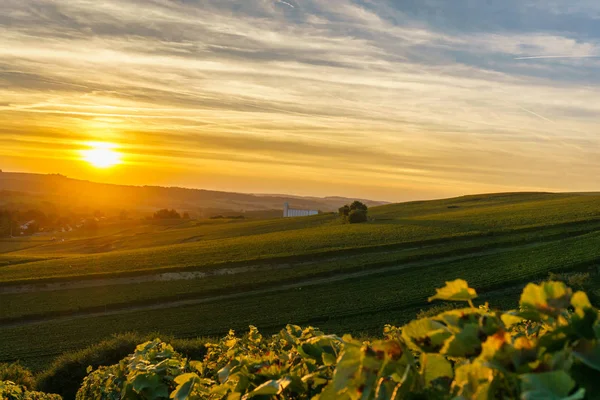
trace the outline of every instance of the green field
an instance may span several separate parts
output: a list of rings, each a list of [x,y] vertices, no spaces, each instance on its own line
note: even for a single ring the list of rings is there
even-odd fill
[[[378,334],[385,323],[402,324],[428,305],[426,299],[447,280],[464,278],[493,305],[513,306],[523,282],[546,277],[552,271],[584,271],[591,274],[590,282],[596,282],[600,263],[600,195],[522,193],[472,196],[444,200],[387,205],[370,209],[370,222],[348,226],[331,214],[302,218],[259,220],[210,220],[169,222],[131,221],[106,224],[93,234],[65,233],[55,238],[45,237],[5,240],[0,245],[0,361],[20,359],[38,370],[59,353],[80,348],[120,331],[161,332],[181,337],[214,336],[252,324],[267,332],[277,330],[286,324],[316,325],[329,331]],[[183,272],[205,275],[172,275]]]

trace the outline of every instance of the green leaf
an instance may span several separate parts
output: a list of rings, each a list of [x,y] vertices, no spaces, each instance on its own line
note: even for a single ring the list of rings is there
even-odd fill
[[[518,315],[514,315],[517,313],[513,311],[512,311],[501,314],[501,319],[504,324],[508,329],[512,326],[525,321],[525,319]]]
[[[441,300],[454,301],[470,301],[478,297],[475,290],[469,287],[467,282],[461,279],[456,279],[458,280],[446,282],[446,286],[440,289],[436,289],[436,295],[429,298],[429,302],[437,299]]]
[[[350,386],[350,382],[357,374],[360,368],[362,353],[360,347],[352,344],[346,346],[337,364],[333,377],[333,390],[337,393]]]
[[[446,340],[443,347],[440,352],[440,353],[450,357],[472,357],[477,355],[481,349],[481,341],[479,338],[479,326],[475,324],[469,324],[464,327],[463,330],[454,335]]]
[[[550,372],[533,374],[525,374],[521,375],[522,400],[570,400],[583,399],[585,395],[585,390],[580,390],[570,397],[569,393],[575,388],[576,382],[563,370]]]
[[[277,380],[271,380],[264,383],[248,394],[243,399],[250,398],[255,396],[264,395],[276,395],[281,394],[286,387],[291,383],[291,379],[287,377]]]
[[[402,335],[406,342],[411,344],[418,349],[427,352],[436,352],[440,350],[447,338],[452,337],[452,334],[445,325],[442,324],[429,318],[425,318],[419,320],[413,321],[406,325],[402,329]]]
[[[323,365],[330,366],[335,365],[337,359],[335,356],[335,355],[324,352],[322,354]]]
[[[571,304],[575,309],[584,309],[588,308],[592,309],[593,308],[586,293],[581,291],[579,291],[572,295]]]
[[[175,378],[175,381],[178,385],[175,391],[171,393],[170,398],[176,400],[186,400],[192,393],[196,384],[200,383],[200,379],[197,374],[193,373],[188,373],[179,376]]]
[[[233,363],[230,363],[218,371],[217,375],[220,383],[226,383],[229,378],[231,372],[232,364]]]
[[[459,389],[457,393],[463,397],[460,398],[469,399],[488,399],[487,393],[488,393],[493,376],[493,371],[480,362],[476,362],[474,363],[467,363],[459,366],[455,371],[455,377],[453,385]]]
[[[538,285],[531,283],[526,286],[522,294],[520,301],[521,307],[526,310],[534,310],[547,315],[556,316],[569,307],[571,299],[572,293],[571,289],[561,282],[548,281]]]
[[[161,377],[155,374],[150,374],[146,373],[137,375],[132,381],[132,386],[134,391],[139,394],[143,393],[148,395],[152,398],[158,398],[162,397],[166,398],[170,395],[167,387],[163,381]]]
[[[595,342],[582,340],[574,349],[572,355],[577,359],[589,367],[594,369],[600,372],[600,345],[596,340]]]
[[[448,360],[444,356],[437,354],[422,353],[420,360],[421,369],[420,373],[424,379],[427,386],[430,386],[432,381],[441,378],[453,378],[454,376],[452,366]]]
[[[591,340],[597,336],[594,327],[598,320],[598,313],[592,306],[587,296],[584,292],[576,292],[571,299],[571,305],[574,307],[575,311],[572,316],[571,321],[573,329],[580,337]]]

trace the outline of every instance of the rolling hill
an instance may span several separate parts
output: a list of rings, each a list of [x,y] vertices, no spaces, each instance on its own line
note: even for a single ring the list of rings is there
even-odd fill
[[[600,244],[600,195],[590,194],[508,193],[371,207],[369,223],[345,225],[333,213],[303,218],[254,220],[122,221],[103,224],[95,234],[64,233],[55,240],[42,237],[0,241],[0,344],[0,361],[19,359],[39,369],[58,354],[83,347],[120,331],[161,332],[183,338],[221,335],[231,328],[244,330],[251,324],[266,332],[278,330],[287,323],[318,326],[331,331],[377,334],[385,323],[402,324],[427,306],[427,297],[447,280],[466,278],[492,306],[513,306],[524,282],[547,277],[549,272],[589,273],[589,284],[599,288]]]
[[[278,195],[260,195],[171,187],[143,186],[128,186],[107,184],[71,179],[61,175],[46,175],[5,172],[0,172],[0,207],[39,207],[43,203],[45,207],[64,208],[82,208],[119,211],[124,209],[145,212],[152,212],[162,208],[175,208],[181,211],[191,211],[200,216],[208,216],[223,213],[247,213],[251,215],[274,217],[280,216],[284,201],[298,208],[319,210],[325,212],[336,211],[342,205],[355,200],[341,197],[328,197],[324,198]],[[385,204],[385,202],[362,200],[370,206]]]

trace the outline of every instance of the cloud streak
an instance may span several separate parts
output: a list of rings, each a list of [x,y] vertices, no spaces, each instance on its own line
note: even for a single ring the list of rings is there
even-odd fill
[[[559,59],[563,58],[565,59],[572,58],[576,59],[579,58],[583,59],[584,58],[600,58],[600,56],[596,55],[554,55],[556,56],[549,55],[551,56],[545,55],[547,56],[534,56],[518,57],[514,59],[517,60],[524,60],[545,59]]]

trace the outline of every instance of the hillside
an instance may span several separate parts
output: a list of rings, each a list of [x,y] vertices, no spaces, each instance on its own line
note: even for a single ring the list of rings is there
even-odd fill
[[[208,216],[222,212],[246,213],[251,212],[271,212],[263,215],[274,217],[279,216],[284,202],[288,202],[295,207],[318,210],[325,212],[336,211],[341,205],[354,200],[340,197],[321,198],[280,195],[258,195],[172,187],[112,185],[72,179],[59,175],[47,175],[0,172],[0,206],[8,204],[24,207],[28,205],[36,207],[45,202],[52,203],[55,208],[69,207],[108,210],[121,210],[154,211],[161,208],[175,208],[179,210],[191,211],[201,216]],[[368,200],[363,200],[370,205],[380,205],[386,203]]]
[[[288,323],[315,325],[331,331],[377,334],[384,323],[401,324],[427,306],[427,297],[446,281],[463,277],[493,306],[513,306],[525,281],[546,278],[550,272],[587,272],[592,295],[599,284],[600,246],[600,195],[590,194],[512,193],[386,205],[370,208],[368,223],[347,225],[331,214],[302,218],[261,220],[123,221],[104,224],[94,235],[81,236],[75,232],[62,234],[57,240],[41,237],[0,241],[0,340],[0,361],[20,359],[39,368],[58,354],[77,349],[118,332],[159,332],[180,337],[213,336],[254,325],[267,332],[276,331]]]

